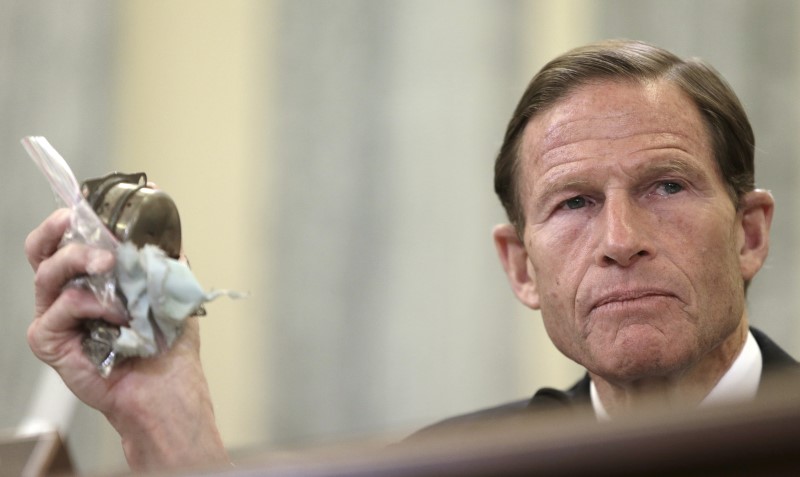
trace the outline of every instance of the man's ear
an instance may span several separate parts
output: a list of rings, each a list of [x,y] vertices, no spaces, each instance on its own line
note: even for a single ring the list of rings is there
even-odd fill
[[[539,309],[539,297],[535,282],[533,270],[529,263],[528,255],[523,242],[518,236],[513,225],[509,224],[500,224],[493,229],[493,238],[501,262],[508,278],[513,291],[521,302],[532,309]]]
[[[774,208],[774,199],[768,191],[757,189],[744,195],[740,211],[742,224],[741,244],[739,254],[741,272],[744,280],[748,281],[752,279],[762,266],[767,257],[769,245],[769,234]]]

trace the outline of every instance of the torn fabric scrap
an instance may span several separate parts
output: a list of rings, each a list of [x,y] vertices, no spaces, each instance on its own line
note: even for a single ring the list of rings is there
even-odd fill
[[[236,298],[243,296],[238,293],[227,291],[205,292],[185,263],[168,257],[162,250],[153,245],[146,245],[139,249],[132,243],[127,242],[120,245],[117,251],[117,260],[115,273],[119,289],[125,297],[130,318],[129,327],[123,327],[113,345],[114,353],[123,356],[150,356],[155,354],[161,349],[160,342],[169,347],[180,334],[185,319],[204,303],[212,300],[221,295],[226,295]]]

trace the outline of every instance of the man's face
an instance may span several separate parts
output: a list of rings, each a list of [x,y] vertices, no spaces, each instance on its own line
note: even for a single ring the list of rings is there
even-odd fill
[[[527,273],[531,280],[530,307],[540,307],[548,334],[561,352],[604,378],[622,383],[646,377],[669,376],[682,372],[720,346],[738,327],[745,326],[743,281],[756,273],[741,263],[741,250],[747,240],[742,228],[742,214],[736,210],[715,164],[709,134],[696,106],[676,86],[660,81],[645,84],[606,82],[583,86],[535,118],[525,127],[520,154],[520,196],[525,218],[524,249],[527,254]]]

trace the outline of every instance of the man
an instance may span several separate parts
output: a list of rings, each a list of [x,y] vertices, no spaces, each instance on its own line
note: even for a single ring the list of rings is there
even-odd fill
[[[549,63],[532,81],[513,116],[497,161],[495,186],[512,223],[496,227],[493,237],[513,290],[524,304],[541,312],[551,339],[564,354],[586,367],[589,375],[567,394],[544,391],[530,402],[535,407],[543,401],[592,402],[598,416],[613,416],[640,405],[646,396],[669,405],[751,397],[759,386],[761,369],[795,362],[760,334],[758,344],[748,329],[744,290],[766,258],[773,201],[769,193],[753,189],[753,134],[737,98],[713,70],[696,61],[685,62],[663,50],[637,42],[605,42],[575,50]],[[213,412],[198,356],[197,322],[192,321],[179,343],[162,357],[124,362],[104,381],[80,351],[81,319],[101,317],[120,324],[124,318],[104,309],[88,291],[61,288],[71,276],[108,270],[114,261],[110,255],[73,244],[57,249],[68,222],[68,213],[59,210],[30,234],[25,251],[35,271],[36,313],[28,337],[35,355],[55,368],[78,397],[105,414],[121,436],[127,459],[134,469],[225,461],[226,456],[213,420]],[[517,403],[499,410],[523,408],[527,403]]]
[[[497,249],[515,295],[529,308],[540,309],[548,335],[561,352],[587,369],[587,376],[565,393],[543,388],[529,401],[522,401],[447,421],[448,425],[525,409],[591,404],[598,418],[604,419],[642,405],[693,406],[753,399],[759,388],[762,373],[798,366],[794,360],[758,330],[749,330],[745,301],[746,287],[765,261],[774,202],[768,192],[754,189],[753,133],[743,109],[732,90],[713,69],[696,60],[685,61],[664,50],[632,41],[607,41],[576,49],[550,62],[533,78],[510,122],[495,167],[495,189],[512,221],[493,230]]]

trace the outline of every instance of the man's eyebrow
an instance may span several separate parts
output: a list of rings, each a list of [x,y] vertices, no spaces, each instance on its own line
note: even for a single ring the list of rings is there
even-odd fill
[[[590,181],[582,179],[573,179],[562,181],[555,179],[556,180],[549,181],[542,186],[539,193],[534,194],[535,199],[539,201],[548,197],[562,193],[563,191],[588,187]]]
[[[641,174],[647,177],[651,177],[669,174],[674,174],[692,179],[697,179],[703,174],[698,166],[678,157],[672,157],[656,162],[651,162],[636,168],[641,170]]]

